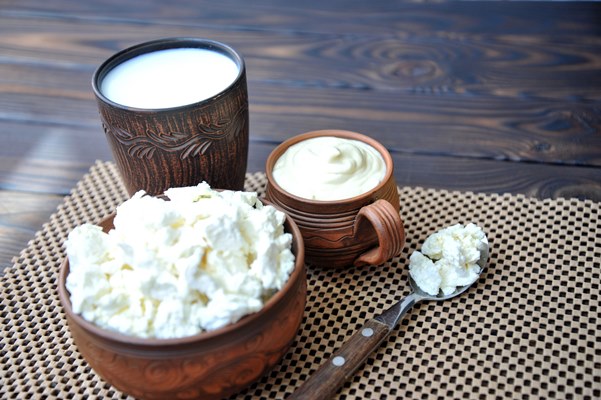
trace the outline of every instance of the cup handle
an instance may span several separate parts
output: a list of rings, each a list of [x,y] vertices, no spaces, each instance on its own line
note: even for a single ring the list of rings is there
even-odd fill
[[[359,256],[354,262],[354,266],[369,265],[378,265],[397,255],[401,252],[405,242],[405,233],[403,223],[398,210],[389,202],[383,199],[380,199],[375,202],[361,208],[357,215],[354,226],[355,235],[359,237],[359,232],[363,229],[369,228],[369,224],[375,230],[378,240],[378,246],[367,251]]]

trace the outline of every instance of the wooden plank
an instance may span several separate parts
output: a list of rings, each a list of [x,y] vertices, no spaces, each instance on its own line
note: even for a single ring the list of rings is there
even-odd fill
[[[143,25],[151,23],[215,26],[229,26],[238,30],[266,30],[288,32],[339,32],[343,34],[361,32],[377,35],[394,31],[403,33],[424,32],[444,32],[451,28],[460,33],[480,33],[484,31],[500,33],[523,34],[539,34],[542,26],[548,32],[565,32],[577,34],[598,28],[598,15],[599,5],[592,2],[499,2],[481,1],[459,2],[401,2],[389,1],[367,2],[363,0],[306,0],[301,3],[293,2],[274,2],[270,0],[256,0],[242,3],[236,0],[207,1],[181,0],[167,6],[163,3],[134,0],[125,2],[117,0],[99,0],[84,2],[77,0],[57,0],[50,2],[40,2],[36,0],[10,0],[4,2],[2,14],[16,17],[31,16],[42,18],[84,19],[94,21],[121,21],[125,23]]]
[[[53,64],[71,67],[84,63],[88,71],[114,52],[141,41],[168,36],[192,36],[209,37],[229,43],[242,52],[248,62],[251,78],[289,86],[348,88],[389,91],[395,90],[418,94],[475,96],[486,95],[521,99],[552,98],[564,100],[599,100],[597,91],[601,84],[601,78],[597,72],[601,64],[601,47],[598,30],[592,28],[574,34],[568,27],[552,31],[540,22],[532,21],[541,31],[525,40],[523,33],[501,32],[485,29],[480,33],[459,33],[461,26],[452,24],[442,31],[424,28],[419,35],[404,34],[390,27],[379,36],[358,27],[353,35],[288,31],[248,30],[229,26],[199,25],[145,24],[139,25],[132,21],[114,22],[87,20],[40,19],[26,16],[12,17],[0,14],[0,44],[6,57],[11,56],[11,62]]]
[[[518,193],[537,198],[575,198],[601,201],[601,169],[583,167],[551,165],[455,157],[442,157],[434,155],[403,153],[391,151],[395,167],[395,176],[398,185],[403,186],[489,193]],[[265,161],[275,145],[269,143],[251,142],[248,172],[264,171]]]
[[[392,107],[392,98],[380,95],[370,97],[361,92],[345,91],[345,102],[337,101],[339,91],[317,91],[273,87],[258,84],[251,86],[251,140],[258,145],[272,145],[303,131],[333,127],[360,131],[375,137],[386,145],[395,153],[405,156],[441,156],[460,159],[441,162],[452,164],[464,159],[488,159],[513,161],[546,160],[550,163],[581,165],[599,165],[599,138],[591,127],[600,125],[595,122],[577,124],[589,115],[594,116],[585,106],[574,105],[576,112],[570,114],[558,108],[554,110],[544,103],[514,104],[510,113],[507,103],[482,108],[482,100],[475,99],[459,102],[438,98],[397,96],[397,101],[403,101],[403,112]],[[5,104],[7,108],[20,104],[19,111],[26,114],[18,121],[0,121],[0,131],[10,145],[0,147],[0,180],[3,188],[65,193],[96,159],[110,159],[110,153],[100,126],[93,100],[84,101],[78,96],[71,98],[52,96],[44,99],[41,91],[38,95],[22,96],[20,101],[9,95],[0,96],[0,104]],[[564,115],[563,130],[550,132],[537,128],[561,120]],[[585,176],[598,176],[599,168],[582,170]],[[263,162],[257,162],[251,170],[262,170]],[[287,105],[280,105],[282,96],[289,99]],[[69,121],[69,125],[62,125],[61,121]],[[578,111],[585,117],[578,118]],[[255,160],[251,152],[251,163]]]
[[[598,134],[601,128],[601,102],[568,102],[546,99],[520,99],[485,96],[471,96],[416,94],[389,91],[385,92],[332,88],[317,90],[313,88],[282,86],[254,79],[249,84],[251,127],[251,137],[255,140],[278,142],[300,132],[328,128],[337,128],[359,131],[373,136],[395,151],[424,154],[589,166],[601,166],[601,139]],[[49,88],[28,83],[43,71],[26,67],[18,80],[9,84],[0,82],[0,122],[10,124],[6,127],[0,126],[0,131],[7,132],[17,129],[11,122],[37,123],[38,127],[30,130],[53,131],[55,125],[73,125],[85,132],[93,130],[96,134],[100,124],[87,73],[58,74]],[[0,67],[0,73],[14,68]],[[59,88],[63,81],[66,89]],[[19,135],[19,139],[29,140]]]
[[[502,193],[506,192],[521,193],[536,197],[575,197],[601,200],[601,168],[550,165],[493,160],[464,157],[445,157],[396,151],[392,149],[398,183],[403,185]],[[95,132],[89,131],[81,135],[79,128],[64,127],[61,132],[48,136],[53,139],[45,144],[43,138],[30,151],[26,145],[35,134],[24,134],[22,128],[18,136],[27,138],[17,148],[9,150],[12,155],[4,155],[5,150],[0,147],[0,189],[66,194],[97,159],[108,160],[113,159],[100,131]],[[265,161],[277,142],[254,140],[250,142],[248,172],[264,171]]]
[[[535,93],[516,82],[503,84],[493,80],[483,86],[480,79],[461,79],[451,74],[443,79],[458,79],[452,86],[425,84],[418,79],[406,80],[407,76],[390,74],[378,86],[379,67],[367,68],[364,63],[376,64],[373,57],[325,46],[333,40],[330,35],[312,35],[310,44],[304,35],[283,35],[267,38],[264,32],[249,32],[239,44],[253,56],[248,59],[249,86],[254,132],[258,139],[278,141],[299,132],[327,127],[335,127],[361,131],[371,134],[396,150],[415,153],[580,165],[600,165],[600,140],[595,133],[601,124],[601,100],[584,100],[601,91],[601,83],[597,68],[601,53],[588,50],[589,58],[584,58],[579,68],[569,66],[579,78],[574,85],[567,81],[565,67],[560,61],[556,70],[549,68],[547,73],[556,86],[551,86],[537,73],[534,80],[531,70],[540,71],[534,58],[528,74],[524,72],[524,79],[537,87]],[[3,19],[0,30],[5,30],[5,45],[10,48],[14,57],[10,63],[0,64],[0,94],[0,119],[93,126],[98,122],[90,86],[90,76],[97,63],[110,53],[104,45],[118,43],[117,38],[132,35],[143,41],[145,31],[156,27],[133,29],[132,25],[85,21],[86,33],[82,35],[84,21],[55,19],[21,18]],[[487,68],[474,68],[471,63],[455,59],[451,69],[458,72],[470,67],[486,76],[506,75],[507,61],[494,51],[491,59],[485,61]],[[452,44],[438,38],[430,44],[426,36],[420,45],[446,49]],[[477,93],[470,92],[462,83],[469,81],[478,87],[490,88]],[[569,99],[553,99],[553,87],[559,87]],[[190,28],[164,26],[174,34]],[[403,41],[397,40],[402,45],[392,54],[403,55]],[[365,44],[360,36],[352,36],[357,45]],[[425,58],[410,54],[402,57],[418,60]],[[411,60],[409,67],[414,71],[420,70]],[[239,33],[227,31],[226,35],[240,37]],[[287,99],[287,106],[280,106],[282,97]],[[366,82],[377,82],[375,87],[366,86]],[[509,43],[509,48],[517,48],[516,43]]]
[[[601,128],[601,105],[547,101],[523,101],[487,97],[423,96],[400,93],[379,93],[348,90],[330,90],[312,91],[299,88],[259,86],[260,93],[251,92],[251,112],[258,116],[254,131],[261,137],[275,138],[273,131],[288,137],[300,132],[331,127],[360,131],[375,137],[392,150],[405,153],[563,164],[601,166],[601,138],[598,134]],[[287,99],[285,104],[279,104],[281,98]]]

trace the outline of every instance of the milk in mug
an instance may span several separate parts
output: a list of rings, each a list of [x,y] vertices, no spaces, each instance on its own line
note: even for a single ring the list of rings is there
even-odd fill
[[[236,79],[240,71],[238,66],[234,60],[222,53],[202,48],[174,48],[142,54],[123,62],[110,70],[101,82],[100,89],[103,95],[110,100],[121,105],[144,109],[164,109],[192,104],[209,98],[221,92],[232,84]]]

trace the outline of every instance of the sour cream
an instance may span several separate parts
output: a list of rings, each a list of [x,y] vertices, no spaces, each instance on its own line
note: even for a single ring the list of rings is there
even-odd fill
[[[378,185],[384,178],[386,174],[386,164],[381,154],[373,147],[361,141],[329,136],[304,140],[289,147],[276,162],[272,172],[275,182],[283,189],[292,194],[306,199],[326,201],[339,200],[355,197],[369,191]]]

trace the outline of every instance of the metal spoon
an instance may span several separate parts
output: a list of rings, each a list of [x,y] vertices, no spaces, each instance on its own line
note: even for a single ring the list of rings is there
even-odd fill
[[[393,330],[399,321],[413,305],[421,301],[429,300],[440,301],[450,299],[459,295],[466,291],[473,284],[459,287],[452,293],[448,295],[441,294],[434,296],[430,295],[419,288],[413,279],[409,275],[409,282],[413,292],[381,314],[367,321],[360,330],[347,341],[296,391],[287,400],[296,400],[305,399],[309,400],[330,399],[347,380],[352,377],[357,369],[362,365],[365,360]],[[479,263],[481,275],[486,266],[489,253],[488,247],[481,252]]]

